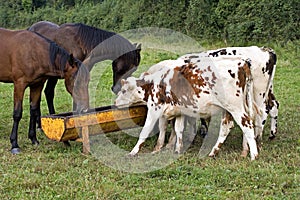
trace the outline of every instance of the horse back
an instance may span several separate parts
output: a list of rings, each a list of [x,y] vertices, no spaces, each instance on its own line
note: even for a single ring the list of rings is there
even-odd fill
[[[0,82],[13,82],[17,79],[21,77],[28,77],[32,78],[36,73],[40,71],[41,66],[49,65],[49,43],[45,40],[34,33],[26,30],[20,30],[14,31],[1,28],[0,31],[0,69]]]

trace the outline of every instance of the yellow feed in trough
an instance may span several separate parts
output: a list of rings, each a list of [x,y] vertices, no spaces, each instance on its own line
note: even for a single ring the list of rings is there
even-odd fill
[[[129,107],[121,108],[117,108],[113,106],[109,106],[96,108],[86,113],[74,116],[72,112],[53,115],[45,116],[41,118],[42,129],[48,138],[57,141],[61,141],[76,140],[82,136],[83,140],[90,135],[94,135],[126,129],[143,126],[146,118],[147,108],[145,105],[138,105]],[[83,143],[87,142],[89,141],[83,141]]]

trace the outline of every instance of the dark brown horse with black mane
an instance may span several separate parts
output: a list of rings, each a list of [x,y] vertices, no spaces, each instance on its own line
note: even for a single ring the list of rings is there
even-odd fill
[[[20,152],[19,146],[17,140],[17,135],[19,122],[22,117],[24,91],[28,86],[30,89],[30,122],[28,136],[34,145],[39,143],[36,137],[36,122],[39,112],[41,92],[45,82],[49,77],[64,78],[67,91],[73,96],[73,101],[77,104],[76,112],[85,112],[89,107],[88,85],[89,81],[89,71],[84,67],[80,61],[76,59],[66,51],[55,43],[33,32],[25,30],[15,31],[0,28],[0,81],[2,82],[14,84],[14,97],[13,126],[10,138],[12,147],[11,151],[14,155]]]
[[[95,63],[105,60],[112,60],[113,78],[113,84],[112,89],[115,94],[121,89],[120,80],[129,76],[136,70],[140,62],[140,54],[141,46],[139,45],[132,44],[126,39],[118,34],[79,23],[69,23],[59,26],[51,22],[45,21],[41,21],[32,25],[28,30],[37,32],[54,41],[71,53],[77,58],[82,61],[85,66],[90,70],[91,70]],[[55,113],[53,102],[54,94],[54,89],[58,79],[52,78],[48,80],[45,90],[45,93],[50,115]]]

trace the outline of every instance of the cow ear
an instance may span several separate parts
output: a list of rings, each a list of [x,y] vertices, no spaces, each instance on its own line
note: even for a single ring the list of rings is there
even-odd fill
[[[121,86],[123,86],[126,82],[126,80],[125,79],[121,79]]]
[[[75,60],[73,54],[70,54],[69,59],[68,61],[71,66],[73,67]]]

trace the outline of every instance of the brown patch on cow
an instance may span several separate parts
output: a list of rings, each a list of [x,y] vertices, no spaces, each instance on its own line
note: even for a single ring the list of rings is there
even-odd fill
[[[244,127],[254,128],[252,126],[252,125],[250,117],[248,115],[244,114],[245,115],[241,118],[241,122]]]
[[[223,143],[219,143],[218,146],[218,148],[222,148],[221,147]]]
[[[208,66],[207,69],[210,73],[211,71],[212,73],[211,66]]]
[[[232,73],[232,70],[228,70],[228,72],[232,78],[235,78],[235,73]]]
[[[232,120],[233,122],[233,118],[232,115],[228,112],[226,112],[225,115],[225,117],[222,123],[224,125],[228,125]]]
[[[136,82],[137,86],[142,88],[145,92],[144,98],[143,100],[147,102],[149,98],[150,96],[151,98],[151,100],[154,101],[153,95],[154,97],[154,95],[152,91],[154,87],[154,83],[152,82],[147,82],[143,79],[139,80],[136,80]]]
[[[215,84],[217,79],[216,75],[215,77],[215,72],[212,72],[212,78],[211,82]]]
[[[269,90],[267,104],[269,108],[270,109],[271,109],[275,106],[274,102],[276,99],[274,95],[271,90]]]
[[[243,92],[246,84],[247,78],[249,78],[251,75],[250,67],[248,62],[245,62],[243,66],[242,67],[238,67],[238,81],[236,83],[238,87],[242,88],[242,90]]]
[[[170,84],[172,89],[171,92],[171,97],[169,100],[176,104],[193,105],[194,103],[192,96],[195,95],[199,98],[200,98],[200,94],[202,91],[201,87],[202,89],[206,84],[206,82],[202,76],[201,77],[202,71],[198,69],[196,69],[194,73],[193,70],[195,69],[195,65],[191,64],[187,64],[180,67],[175,67],[174,70],[174,74],[172,79],[170,79]],[[183,98],[183,96],[187,97],[188,98]],[[163,95],[162,92],[159,94]]]

